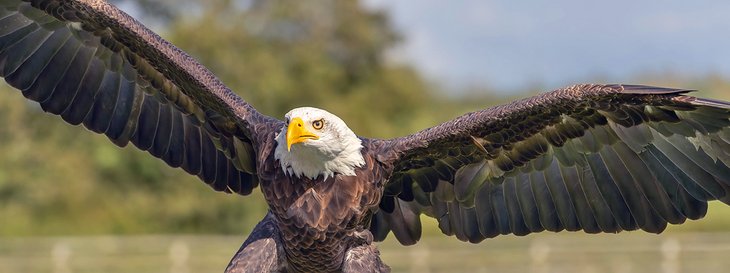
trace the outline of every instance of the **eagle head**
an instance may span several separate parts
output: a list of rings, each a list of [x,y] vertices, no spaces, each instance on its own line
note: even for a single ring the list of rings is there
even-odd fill
[[[361,152],[362,146],[362,141],[340,118],[324,110],[310,107],[301,107],[289,111],[286,115],[286,124],[276,137],[277,145],[275,149],[275,158],[279,161],[284,172],[297,177],[305,176],[312,179],[322,175],[325,179],[337,173],[345,175],[355,175],[355,168],[363,166],[365,162]]]

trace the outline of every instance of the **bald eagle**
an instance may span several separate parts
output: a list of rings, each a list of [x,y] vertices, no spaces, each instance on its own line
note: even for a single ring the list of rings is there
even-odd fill
[[[730,103],[688,96],[690,90],[631,85],[576,85],[469,114],[408,136],[392,139],[360,138],[338,117],[326,111],[309,107],[293,109],[281,120],[261,114],[235,94],[195,60],[113,6],[101,0],[0,0],[0,75],[27,98],[40,104],[42,110],[59,116],[65,121],[105,135],[118,146],[133,145],[199,178],[216,190],[246,195],[259,185],[270,210],[231,260],[226,272],[335,272],[388,272],[372,242],[382,240],[391,232],[404,245],[416,244],[421,235],[421,213],[436,219],[442,232],[473,243],[502,234],[524,235],[543,231],[615,232],[638,229],[660,234],[666,226],[705,216],[708,200],[730,201]]]

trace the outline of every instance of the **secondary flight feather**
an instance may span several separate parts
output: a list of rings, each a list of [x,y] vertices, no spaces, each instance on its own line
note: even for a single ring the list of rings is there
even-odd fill
[[[415,244],[421,236],[420,214],[436,218],[443,233],[473,243],[502,234],[522,235],[543,231],[615,232],[640,229],[657,234],[670,225],[705,216],[708,200],[730,201],[730,103],[688,96],[689,90],[631,85],[577,85],[469,114],[409,136],[385,140],[359,137],[338,117],[326,111],[308,107],[293,109],[281,120],[261,114],[235,94],[195,60],[107,2],[90,0],[0,0],[0,75],[28,99],[38,102],[44,111],[60,116],[65,121],[108,136],[118,146],[131,144],[199,178],[216,190],[247,195],[258,185],[271,209],[230,262],[227,272],[287,271],[292,272],[388,272],[372,242],[384,239],[391,231],[402,244]]]

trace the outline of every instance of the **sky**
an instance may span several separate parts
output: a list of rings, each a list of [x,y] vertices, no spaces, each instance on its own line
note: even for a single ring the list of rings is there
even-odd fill
[[[476,86],[482,86],[501,91],[518,90],[534,86],[557,88],[571,84],[591,81],[616,82],[635,81],[639,74],[676,74],[699,77],[710,74],[730,75],[730,1],[631,1],[627,0],[597,1],[564,0],[556,1],[463,0],[451,1],[421,0],[363,0],[367,7],[384,9],[389,13],[394,24],[405,36],[405,42],[388,55],[393,61],[414,64],[431,80],[455,90]]]

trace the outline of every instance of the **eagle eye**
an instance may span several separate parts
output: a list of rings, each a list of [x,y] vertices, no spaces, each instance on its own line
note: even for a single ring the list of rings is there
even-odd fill
[[[323,129],[324,123],[323,119],[319,119],[312,122],[312,127],[317,130]]]

